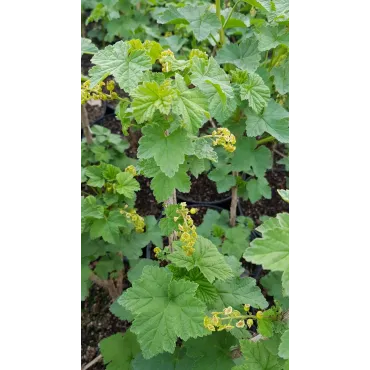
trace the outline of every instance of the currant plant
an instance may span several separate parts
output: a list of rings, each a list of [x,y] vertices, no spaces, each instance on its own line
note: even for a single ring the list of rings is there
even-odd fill
[[[116,114],[126,135],[132,127],[141,128],[136,167],[114,170],[105,162],[85,168],[86,185],[92,187],[97,195],[84,198],[87,215],[83,221],[83,230],[90,240],[113,245],[105,249],[105,253],[114,253],[135,260],[141,256],[140,235],[149,233],[143,240],[155,243],[155,260],[143,260],[133,264],[127,275],[131,285],[112,305],[111,312],[132,324],[124,335],[117,334],[102,341],[100,347],[107,368],[133,369],[172,368],[207,369],[213,367],[225,369],[288,369],[288,296],[289,274],[288,229],[289,216],[286,212],[267,219],[256,229],[262,237],[248,242],[254,222],[246,217],[236,217],[237,197],[241,196],[253,203],[262,198],[271,198],[271,190],[264,175],[273,165],[272,153],[267,144],[288,144],[288,23],[288,2],[284,0],[266,1],[235,1],[232,6],[222,10],[220,0],[215,3],[168,4],[152,12],[159,24],[171,24],[192,34],[198,46],[187,53],[180,53],[152,40],[119,41],[95,52],[88,78],[82,87],[82,104],[88,99],[112,99],[118,102]],[[198,229],[191,217],[198,211],[176,201],[176,191],[189,192],[191,186],[190,175],[198,175],[211,166],[208,178],[216,182],[218,192],[233,191],[231,212],[208,212]],[[157,225],[154,219],[151,224],[135,213],[133,200],[139,187],[134,177],[138,173],[149,179],[156,201],[163,204],[163,217]],[[271,271],[260,280],[273,302],[267,300],[256,280],[243,274],[241,258]],[[125,95],[114,94],[103,81],[110,75]],[[102,260],[92,253],[88,258],[89,268]],[[104,277],[115,279],[118,268],[114,266]],[[283,188],[280,193],[284,200],[289,200],[289,192]],[[203,127],[208,121],[214,125],[211,129]],[[259,334],[251,339],[251,331]],[[162,245],[162,235],[168,237]]]

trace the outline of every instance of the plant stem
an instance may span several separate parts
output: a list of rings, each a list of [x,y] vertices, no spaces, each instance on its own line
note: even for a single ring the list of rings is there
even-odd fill
[[[87,112],[86,107],[85,105],[81,105],[81,124],[84,134],[86,138],[87,144],[92,144],[93,142],[93,138],[92,133],[90,129],[89,121]]]
[[[237,189],[237,185],[236,185],[231,188],[231,190],[232,194],[230,210],[230,218],[229,223],[230,221],[230,226],[233,227],[236,225],[236,214],[238,199]],[[239,174],[235,171],[233,171],[232,173],[235,177]]]
[[[220,37],[220,42],[221,46],[223,45],[225,40],[224,39],[224,29],[222,24],[221,11],[221,0],[216,0],[216,14],[219,20],[220,20],[221,26],[219,33]]]
[[[176,189],[175,189],[172,195],[165,201],[165,205],[168,206],[168,205],[177,204]],[[173,251],[173,241],[175,241],[177,237],[176,231],[174,231],[174,232],[170,234],[168,238],[169,244],[169,249],[172,254]]]
[[[276,140],[275,137],[271,136],[268,136],[268,137],[258,140],[256,145],[258,146],[259,145],[263,144]]]
[[[241,0],[238,0],[234,5],[229,14],[223,25],[223,29],[225,29],[225,28],[233,13],[236,7]]]

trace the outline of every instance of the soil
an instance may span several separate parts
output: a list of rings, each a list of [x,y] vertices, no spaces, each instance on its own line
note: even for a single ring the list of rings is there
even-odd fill
[[[103,117],[106,111],[106,102],[101,102],[101,105],[90,105],[88,102],[85,106],[87,111],[90,124]]]
[[[82,303],[81,322],[81,366],[83,367],[100,354],[98,345],[101,340],[114,334],[120,332],[125,332],[128,328],[130,324],[126,321],[121,321],[108,310],[112,302],[108,294],[101,288],[94,285],[90,288],[90,293],[86,301]],[[104,370],[105,368],[102,361],[100,361],[91,369],[96,370]]]

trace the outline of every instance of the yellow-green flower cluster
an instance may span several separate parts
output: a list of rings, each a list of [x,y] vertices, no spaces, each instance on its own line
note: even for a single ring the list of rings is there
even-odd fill
[[[207,60],[208,60],[208,55],[204,52],[198,49],[192,49],[189,55],[189,58],[190,60],[194,58],[195,57],[201,58]]]
[[[236,139],[234,135],[230,133],[230,131],[226,128],[217,128],[217,130],[213,131],[212,134],[212,138],[214,138],[213,143],[214,146],[220,145],[223,146],[226,151],[231,152],[235,151],[236,147],[235,148]]]
[[[170,72],[172,68],[172,64],[175,59],[174,54],[170,49],[169,49],[162,51],[160,55],[159,61],[162,66],[162,72]]]
[[[178,225],[178,231],[181,243],[183,243],[182,248],[185,252],[187,256],[191,256],[195,251],[194,244],[196,243],[197,237],[196,228],[190,215],[188,214],[195,214],[198,210],[194,208],[188,209],[185,202],[180,203],[180,208],[175,212],[179,214],[179,216],[173,218],[176,223],[182,217],[183,222]]]
[[[143,233],[144,231],[145,225],[144,218],[137,214],[135,209],[134,209],[127,211],[125,209],[121,209],[123,210],[120,210],[120,213],[126,216],[126,218],[132,222],[135,228],[135,231],[138,233]],[[124,207],[127,208],[127,205]]]
[[[90,80],[86,80],[81,86],[81,104],[85,104],[87,101],[92,100],[113,100],[118,99],[118,94],[113,91],[115,86],[114,80],[110,80],[106,85],[106,87],[109,92],[109,94],[104,93],[102,90],[103,86],[105,86],[105,82],[101,82],[94,87],[90,89]]]
[[[125,168],[125,172],[127,172],[131,174],[135,177],[137,174],[136,168],[132,165],[129,165],[129,166]]]
[[[255,318],[255,316],[251,315],[242,315],[239,311],[235,310],[230,306],[225,308],[220,312],[212,312],[212,317],[206,316],[204,319],[204,324],[205,328],[211,331],[215,331],[230,330],[234,328],[243,328],[245,325],[245,319],[247,319],[247,325],[249,329],[253,325],[253,321],[252,317]],[[251,305],[245,305],[244,310],[248,312]],[[236,323],[233,326],[233,320]]]

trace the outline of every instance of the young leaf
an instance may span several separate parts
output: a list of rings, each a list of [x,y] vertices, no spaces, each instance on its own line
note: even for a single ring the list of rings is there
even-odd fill
[[[105,180],[103,176],[103,167],[101,166],[90,166],[85,169],[85,174],[89,179],[87,185],[91,186],[92,187],[98,187],[100,188],[104,186],[105,182]]]
[[[287,119],[289,114],[282,106],[271,99],[262,114],[257,115],[254,111],[248,109],[246,113],[247,115],[246,125],[247,135],[250,136],[254,136],[261,135],[265,132],[267,132],[281,142],[286,143],[289,141],[289,128]]]
[[[237,339],[229,333],[225,331],[213,333],[205,337],[197,339],[191,339],[184,344],[187,351],[187,356],[195,359],[195,364],[190,368],[193,370],[230,370],[233,368],[234,364],[231,354],[231,348],[237,344]]]
[[[260,28],[259,33],[256,34],[256,38],[258,39],[258,49],[261,51],[266,51],[276,47],[281,44],[288,46],[288,39],[289,35],[286,27],[274,27],[268,25]]]
[[[115,79],[121,88],[130,93],[137,86],[141,79],[144,71],[152,69],[151,59],[145,50],[135,50],[129,53],[130,46],[128,42],[120,41],[113,45],[109,45],[104,49],[96,53],[91,60],[91,62],[97,65],[90,69],[89,74],[91,81],[90,87],[93,87],[109,75],[113,75]]]
[[[216,182],[217,190],[220,193],[227,191],[233,186],[236,184],[236,177],[231,174],[230,174],[232,170],[231,165],[225,164],[220,164],[208,174],[208,178],[213,181]]]
[[[218,158],[217,154],[211,145],[209,140],[200,137],[194,141],[194,154],[197,158],[202,159],[207,159],[213,162],[217,162]]]
[[[218,18],[215,13],[210,12],[208,9],[209,5],[199,6],[193,6],[189,5],[185,7],[178,8],[178,12],[189,22],[189,27],[193,32],[195,37],[198,41],[202,41],[206,39],[210,34],[217,33],[221,26],[221,24]]]
[[[174,217],[178,217],[178,212],[177,214],[178,207],[177,203],[173,205],[169,205],[164,209],[164,213],[166,217],[161,218],[160,223],[159,221],[159,226],[163,234],[164,235],[168,236],[176,229],[177,229],[178,222],[174,221]]]
[[[218,251],[216,246],[210,241],[198,235],[197,241],[194,246],[195,250],[192,256],[187,256],[185,252],[180,247],[176,248],[175,252],[171,253],[168,257],[172,263],[179,267],[184,267],[189,271],[198,266],[198,268],[211,284],[217,277],[220,280],[224,280],[232,277],[232,271],[229,265],[225,261],[222,255]]]
[[[128,330],[125,334],[118,333],[111,336],[102,340],[99,344],[100,350],[107,370],[129,370],[132,359],[140,352],[140,347],[138,343],[135,334]]]
[[[248,100],[249,105],[256,113],[260,113],[264,107],[266,107],[270,97],[270,91],[268,87],[264,83],[264,82],[258,74],[252,73],[248,75],[247,81],[240,86],[240,96],[242,100]]]
[[[168,135],[163,127],[156,124],[146,125],[142,130],[143,136],[139,141],[138,158],[145,159],[154,158],[156,163],[164,174],[169,177],[172,178],[179,169],[179,165],[184,163],[186,154],[192,154],[193,152],[192,140],[188,136],[186,130],[179,128],[170,134]]]
[[[156,261],[150,259],[145,258],[141,259],[140,259],[138,263],[132,268],[131,267],[127,275],[129,281],[132,283],[140,278],[144,267],[147,266],[158,266],[160,262]]]
[[[274,76],[274,83],[277,91],[282,95],[283,95],[289,92],[289,62],[287,62],[278,67],[274,67],[271,71],[271,75]]]
[[[96,204],[96,198],[92,196],[88,196],[88,197],[82,199],[81,216],[82,218],[89,217],[97,219],[100,219],[104,217],[104,207]]]
[[[179,170],[175,174],[173,177],[167,177],[164,173],[160,172],[152,179],[150,187],[153,191],[155,197],[158,202],[162,202],[169,198],[172,193],[176,189],[182,192],[187,193],[190,191],[191,185],[190,177],[187,174],[188,165],[184,164],[179,166]]]
[[[225,240],[222,245],[222,253],[227,254],[230,256],[234,256],[238,259],[241,258],[245,250],[249,245],[249,240],[250,230],[243,226],[237,226],[239,227],[234,227],[227,230],[225,234]]]
[[[117,244],[119,241],[119,234],[120,236],[119,228],[127,226],[127,222],[124,216],[118,211],[113,211],[109,213],[108,217],[102,219],[98,219],[94,221],[91,227],[90,231],[90,235],[91,239],[95,239],[99,237],[102,237],[104,241],[113,244]]]
[[[110,312],[123,321],[129,321],[129,322],[133,321],[133,316],[130,311],[126,309],[116,301],[109,307]]]
[[[257,179],[251,179],[247,182],[246,186],[248,198],[251,202],[253,204],[259,200],[263,197],[267,199],[271,199],[272,194],[270,186],[268,182],[265,178],[266,177],[260,177]]]
[[[81,38],[81,56],[84,54],[95,54],[97,51],[98,53],[98,48],[93,44],[91,40],[86,38]]]
[[[165,80],[161,85],[156,82],[145,82],[130,93],[133,98],[132,106],[133,110],[133,114],[137,122],[141,123],[152,120],[155,112],[157,110],[165,115],[169,114],[176,92],[171,86],[171,80]]]
[[[216,61],[221,64],[229,63],[233,64],[239,68],[243,70],[247,70],[249,72],[255,72],[258,67],[261,58],[261,54],[258,50],[257,40],[253,38],[249,38],[239,44],[230,44],[224,45],[218,53],[216,57]]]
[[[206,331],[203,326],[203,319],[205,312],[205,304],[194,296],[197,289],[197,284],[188,281],[180,280],[173,280],[173,274],[166,269],[157,267],[145,266],[140,279],[134,281],[133,286],[124,292],[124,294],[119,298],[118,302],[131,311],[135,317],[131,329],[136,334],[142,350],[144,358],[148,359],[162,352],[174,352],[177,338],[180,337],[184,340],[205,335]]]
[[[283,272],[282,280],[283,282],[284,296],[288,295],[289,254],[289,214],[285,213],[280,213],[276,218],[272,218],[256,229],[262,233],[262,238],[255,239],[251,243],[251,247],[246,250],[243,257],[248,261],[262,265],[264,269]]]
[[[230,117],[236,107],[233,90],[230,83],[229,77],[225,72],[218,64],[212,56],[208,61],[198,58],[193,58],[192,61],[190,78],[192,83],[200,89],[205,94],[208,99],[209,105],[208,109],[211,115],[216,118],[219,122],[223,122]]]
[[[248,340],[241,340],[240,342],[241,348],[245,361],[242,365],[236,367],[232,370],[281,370],[283,366],[284,362],[276,354],[271,352],[266,345],[267,341],[271,341],[271,339],[264,341],[253,342]]]
[[[198,88],[192,89],[188,89],[183,77],[176,73],[175,77],[176,97],[174,100],[173,109],[174,113],[182,116],[186,129],[193,134],[197,133],[199,129],[205,121],[206,116],[207,118],[211,117],[207,111],[208,106],[208,102],[207,98]]]
[[[279,350],[278,355],[283,358],[286,359],[290,358],[289,357],[289,329],[283,333],[283,334],[281,338],[281,343],[279,347]]]
[[[252,169],[254,173],[257,177],[264,177],[266,170],[272,168],[272,157],[271,152],[268,148],[264,146],[260,146],[257,148],[257,143],[256,139],[252,138],[242,137],[237,143],[235,152],[231,162],[232,170],[237,171],[242,171],[246,172]]]
[[[134,198],[135,194],[135,190],[136,191],[140,190],[140,186],[138,182],[134,178],[132,174],[128,172],[122,172],[116,175],[116,177],[117,182],[116,189],[117,193],[121,194],[130,199]]]
[[[218,280],[214,283],[214,285],[217,291],[218,297],[212,306],[212,309],[221,310],[226,307],[231,306],[237,309],[241,307],[242,304],[249,304],[253,307],[262,309],[267,308],[268,304],[261,292],[260,288],[256,284],[256,279],[246,277],[244,278],[235,278],[222,282]]]

